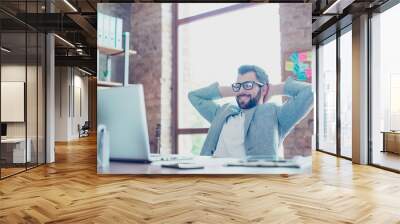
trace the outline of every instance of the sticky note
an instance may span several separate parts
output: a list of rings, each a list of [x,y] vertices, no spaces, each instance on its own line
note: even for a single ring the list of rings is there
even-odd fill
[[[299,63],[299,66],[302,71],[308,68],[309,68],[309,64],[307,63]]]
[[[297,63],[299,61],[298,58],[298,52],[296,52],[292,53],[292,55],[290,57],[290,59],[293,63]]]
[[[311,68],[307,68],[305,71],[306,76],[309,81],[311,79],[311,75],[312,73]]]
[[[303,81],[307,80],[307,77],[305,73],[303,72],[301,72],[297,74],[297,79],[301,81]]]
[[[312,53],[313,52],[309,51],[307,53],[307,61],[312,61]]]
[[[293,69],[294,74],[296,74],[296,75],[301,72],[301,68],[300,68],[299,64],[295,63],[297,64],[294,64]]]
[[[293,62],[289,61],[286,61],[285,66],[285,70],[288,71],[293,71],[293,66],[294,66]]]
[[[300,53],[299,54],[299,60],[300,62],[304,62],[307,61],[307,52],[302,52]]]

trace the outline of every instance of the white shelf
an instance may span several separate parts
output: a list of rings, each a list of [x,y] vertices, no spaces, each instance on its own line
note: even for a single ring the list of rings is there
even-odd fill
[[[104,81],[97,81],[97,86],[110,87],[122,87],[123,85],[123,84],[118,82]]]
[[[118,55],[120,55],[124,53],[126,51],[123,49],[110,48],[106,47],[98,46],[98,49],[100,53],[111,56]],[[134,50],[129,50],[129,54],[134,55],[132,54],[136,54],[138,53]]]
[[[97,47],[97,66],[99,69],[99,55],[101,54],[105,54],[107,59],[107,71],[111,71],[112,66],[111,65],[112,60],[113,56],[115,56],[120,55],[124,57],[124,66],[123,79],[122,83],[114,82],[110,82],[98,81],[98,86],[111,87],[118,87],[128,85],[129,71],[129,56],[133,54],[137,54],[136,50],[131,50],[129,46],[129,32],[124,32],[123,35],[123,49],[118,49],[107,47],[106,47],[99,45]]]

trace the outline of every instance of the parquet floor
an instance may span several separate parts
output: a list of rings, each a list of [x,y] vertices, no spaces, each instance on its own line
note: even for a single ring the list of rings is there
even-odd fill
[[[56,151],[57,163],[40,167],[7,179],[0,181],[0,223],[211,223],[380,223],[400,223],[400,175],[368,166],[352,165],[350,161],[340,159],[321,153],[314,153],[313,174],[284,177],[278,176],[147,176],[97,176],[96,171],[96,143],[94,137],[66,144],[57,144]]]

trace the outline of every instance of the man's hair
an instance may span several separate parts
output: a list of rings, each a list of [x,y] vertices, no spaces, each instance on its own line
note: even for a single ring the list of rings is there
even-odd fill
[[[263,69],[255,65],[243,65],[238,68],[238,72],[241,76],[242,75],[248,72],[255,72],[257,80],[261,83],[266,84],[270,83],[269,82],[269,80],[268,76]]]

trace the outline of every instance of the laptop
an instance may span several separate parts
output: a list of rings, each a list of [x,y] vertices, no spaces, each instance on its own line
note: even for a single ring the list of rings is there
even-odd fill
[[[134,84],[125,87],[103,88],[98,88],[97,99],[98,100],[97,107],[98,125],[102,124],[106,126],[109,137],[110,160],[115,161],[140,162],[189,160],[193,158],[191,155],[163,154],[151,154],[150,149],[146,114],[143,87],[141,84]]]
[[[5,123],[1,123],[1,140],[6,140],[7,138],[7,124]]]

